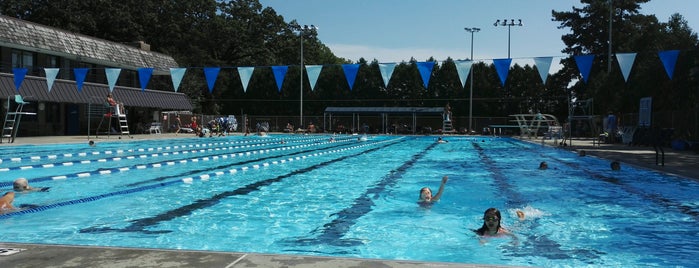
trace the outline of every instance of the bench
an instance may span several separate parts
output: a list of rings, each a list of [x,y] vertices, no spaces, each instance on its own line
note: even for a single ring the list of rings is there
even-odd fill
[[[151,123],[148,132],[149,130],[149,134],[161,134],[162,132],[162,124],[157,122],[152,122],[154,123]]]

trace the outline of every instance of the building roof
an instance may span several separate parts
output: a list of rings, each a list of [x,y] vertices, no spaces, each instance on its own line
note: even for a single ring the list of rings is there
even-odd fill
[[[51,90],[47,89],[47,83],[45,78],[30,76],[26,76],[19,90],[15,90],[14,77],[12,74],[0,73],[0,98],[4,99],[18,94],[22,95],[26,101],[33,102],[39,101],[44,102],[72,103],[81,104],[101,104],[105,103],[107,94],[109,93],[109,87],[103,84],[89,83],[84,83],[81,91],[78,91],[75,81],[63,80],[56,80]],[[164,110],[192,110],[192,105],[188,97],[183,93],[153,90],[142,90],[137,88],[121,87],[117,86],[112,93],[115,99],[120,102],[123,102],[126,107],[137,107],[152,108]]]
[[[342,114],[379,114],[383,113],[390,114],[442,114],[444,111],[444,107],[328,107],[325,109],[325,113]]]
[[[55,28],[10,17],[0,15],[0,47],[8,47],[58,56],[73,60],[118,68],[133,70],[143,67],[154,68],[153,75],[169,75],[169,68],[179,66],[172,56],[140,49],[136,47],[65,31]]]

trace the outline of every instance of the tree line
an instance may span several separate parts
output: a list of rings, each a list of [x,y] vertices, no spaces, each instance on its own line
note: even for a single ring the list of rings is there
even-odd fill
[[[289,65],[282,89],[278,91],[271,68],[256,68],[245,93],[235,69],[222,68],[213,91],[209,92],[203,72],[188,71],[179,89],[191,98],[197,113],[212,114],[237,114],[241,112],[260,115],[299,115],[300,83],[300,46],[303,41],[305,65],[325,65],[313,91],[304,73],[303,99],[305,115],[320,115],[327,106],[440,107],[449,102],[455,115],[468,115],[469,90],[461,85],[454,62],[451,58],[435,65],[428,88],[424,87],[415,63],[434,59],[413,59],[398,64],[388,85],[384,85],[376,60],[360,59],[356,62],[335,56],[312,31],[301,38],[297,21],[288,21],[271,7],[264,7],[256,0],[219,1],[213,0],[155,0],[147,1],[125,0],[118,1],[104,0],[83,1],[61,0],[5,0],[0,3],[0,12],[5,15],[116,42],[146,41],[152,50],[173,56],[181,67],[271,66]],[[699,43],[697,36],[680,14],[675,14],[662,23],[653,15],[639,14],[641,5],[651,0],[617,0],[613,1],[581,0],[582,6],[566,11],[552,11],[552,20],[560,23],[559,28],[571,30],[560,38],[566,47],[562,52],[570,56],[561,60],[564,67],[543,84],[534,66],[513,66],[503,87],[493,65],[480,62],[473,64],[473,116],[498,116],[535,111],[553,114],[560,118],[567,117],[569,98],[583,99],[594,98],[595,111],[637,112],[639,98],[653,97],[653,111],[697,111],[699,90],[699,59],[696,48]],[[612,21],[612,53],[637,52],[636,62],[627,83],[623,78],[616,62],[609,64],[609,16]],[[656,55],[659,50],[682,50],[673,79],[668,78]],[[587,83],[583,83],[572,55],[597,54]],[[340,65],[346,63],[357,63],[361,66],[351,91]],[[149,87],[158,90],[173,90],[169,78],[154,78]]]

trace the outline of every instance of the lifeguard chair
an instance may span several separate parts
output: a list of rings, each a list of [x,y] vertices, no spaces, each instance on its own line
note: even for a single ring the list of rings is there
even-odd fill
[[[4,124],[2,132],[2,138],[0,138],[0,143],[2,143],[2,139],[7,138],[7,143],[13,143],[18,132],[21,119],[23,115],[36,115],[36,113],[28,112],[23,112],[23,107],[30,103],[25,101],[21,95],[14,95],[14,99],[11,95],[7,98],[7,112],[5,116]],[[13,99],[16,104],[14,111],[12,113],[11,103]]]
[[[105,102],[106,112],[103,116],[98,127],[96,131],[96,138],[100,133],[107,134],[108,138],[112,133],[117,134],[130,136],[126,114],[122,112],[118,105],[113,106]],[[115,124],[114,125],[116,128],[118,124],[118,128],[113,131],[112,123],[115,121],[119,123]],[[106,127],[106,131],[103,130],[103,125],[107,126]]]

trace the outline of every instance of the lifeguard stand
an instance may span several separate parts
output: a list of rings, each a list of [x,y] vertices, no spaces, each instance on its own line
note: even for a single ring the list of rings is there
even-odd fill
[[[126,114],[121,112],[118,105],[112,106],[107,103],[105,103],[107,110],[105,114],[104,114],[96,131],[96,138],[100,133],[107,134],[108,137],[113,133],[112,128],[112,122],[114,121],[118,122],[118,130],[115,129],[117,134],[130,136]],[[106,132],[101,128],[105,125],[106,120]]]
[[[449,114],[445,113],[444,115],[443,113],[443,120],[442,133],[446,133],[444,134],[450,133],[454,133],[456,132],[453,127],[451,116]]]
[[[8,97],[7,104],[7,112],[5,116],[4,124],[2,134],[2,138],[0,138],[0,144],[4,138],[8,138],[7,143],[13,143],[18,132],[21,119],[23,115],[36,115],[36,113],[27,112],[23,112],[23,107],[30,103],[25,101],[21,95],[14,95],[14,98],[11,96]],[[16,105],[12,113],[12,105],[13,99]]]
[[[578,133],[583,136],[589,132],[589,137],[596,137],[600,132],[599,126],[597,124],[599,121],[599,116],[594,114],[594,103],[592,98],[589,99],[577,101],[571,105],[570,109],[570,126],[572,129],[571,135]]]

